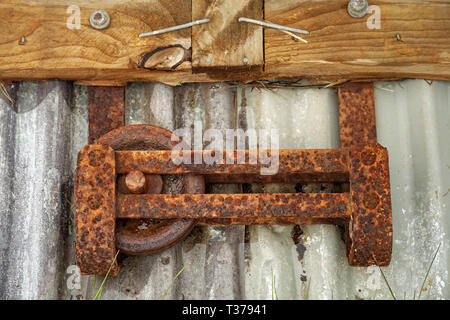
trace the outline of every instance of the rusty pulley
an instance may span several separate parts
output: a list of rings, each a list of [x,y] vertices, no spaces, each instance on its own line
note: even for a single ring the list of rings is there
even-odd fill
[[[192,219],[159,220],[151,219],[121,219],[116,226],[116,246],[122,252],[127,254],[144,255],[159,252],[168,248],[187,235],[195,225],[196,221]],[[204,193],[204,181],[201,176],[187,175],[182,176],[178,175],[167,176],[155,175],[145,175],[140,171],[132,171],[132,172],[118,176],[118,182],[125,180],[125,183],[118,183],[118,193],[124,194],[155,194],[174,193]],[[115,129],[98,139],[96,143],[110,146],[115,151],[134,150],[170,150],[174,144],[171,140],[171,132],[161,128],[148,125],[133,125]],[[141,175],[141,182],[135,175]]]

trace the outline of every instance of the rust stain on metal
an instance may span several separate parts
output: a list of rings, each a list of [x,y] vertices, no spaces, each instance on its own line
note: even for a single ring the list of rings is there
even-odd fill
[[[161,176],[162,175],[145,175],[146,177],[146,188],[144,192],[142,193],[153,194],[158,194],[162,192],[163,188],[163,180]]]
[[[159,221],[155,219],[141,219],[137,220],[129,219],[125,219],[117,224],[116,236],[117,236],[116,244],[118,249],[123,253],[136,255],[145,255],[162,251],[172,246],[177,242],[187,236],[195,225],[197,220],[189,219],[178,219],[167,221]],[[161,128],[149,125],[131,125],[110,131],[99,139],[97,143],[108,145],[117,151],[120,150],[170,150],[176,143],[171,140],[171,132]],[[187,176],[181,179],[182,191],[186,193],[204,192],[204,181],[203,184],[203,189],[197,187],[200,184],[195,182],[199,180],[203,181],[203,177]],[[150,186],[146,191],[156,193],[162,184],[159,185],[158,176],[151,178],[146,174],[146,180],[153,184],[153,191]],[[119,188],[123,189],[123,184],[119,184]]]
[[[300,224],[308,224],[313,217],[316,221],[323,219],[327,220],[344,221],[349,219],[350,213],[348,209],[349,195],[345,193],[337,194],[318,193],[314,194],[281,194],[185,194],[151,195],[118,195],[116,209],[117,207],[116,218],[137,218],[170,219],[182,218],[197,219],[237,219],[245,224],[277,224],[277,218],[295,218]]]
[[[115,171],[115,166],[114,151],[110,148],[106,146],[96,145],[87,145],[79,152],[74,191],[75,199],[77,206],[76,214],[77,226],[76,260],[82,274],[96,274],[103,275],[107,273],[110,266],[112,266],[110,274],[117,275],[119,271],[119,267],[116,261],[112,264],[116,253],[115,236],[115,208],[116,204]]]
[[[221,164],[194,164],[194,157],[202,157],[211,152],[207,150],[199,151],[185,150],[180,160],[184,157],[191,160],[189,164],[183,162],[176,164],[173,160],[173,151],[116,151],[116,164],[118,173],[125,174],[134,170],[139,170],[147,174],[197,174],[205,176],[208,183],[239,183],[262,182],[341,182],[348,181],[347,153],[337,149],[312,149],[310,150],[279,150],[278,171],[276,175],[264,176],[260,175],[262,168],[267,167],[258,161],[258,151],[223,151],[230,160]],[[248,160],[254,158],[254,163]],[[242,158],[241,162],[237,161]]]
[[[373,83],[347,83],[338,88],[339,119],[341,148],[359,147],[368,144],[372,144],[377,142],[376,133],[375,105],[374,96],[374,90]]]
[[[88,141],[90,144],[95,143],[97,139],[113,129],[124,126],[125,87],[114,87],[88,86],[88,92],[89,116],[89,136]]]
[[[143,255],[164,250],[183,238],[190,232],[196,221],[204,225],[265,224],[328,224],[343,225],[346,230],[346,240],[349,263],[354,266],[387,265],[390,261],[392,245],[392,221],[387,150],[376,143],[359,148],[335,150],[286,150],[281,153],[282,167],[287,174],[290,170],[301,176],[304,169],[313,179],[339,172],[339,181],[347,179],[351,189],[346,193],[286,194],[205,194],[205,176],[229,177],[229,172],[251,176],[258,175],[258,166],[253,166],[246,172],[246,165],[175,165],[169,160],[171,151],[114,151],[116,167],[120,165],[123,173],[119,174],[118,189],[114,205],[115,217],[119,219],[117,223],[117,247],[125,253]],[[169,134],[160,128],[155,129],[150,143],[146,131],[154,129],[137,126],[133,135],[133,127],[115,131],[119,138],[113,139],[110,134],[104,136],[114,145],[124,149],[143,148],[143,143],[147,145],[166,143],[166,148],[170,147]],[[141,189],[145,185],[148,177],[161,177],[154,174],[166,170],[167,174],[174,176],[182,174],[184,178],[183,187],[177,194],[161,194],[142,189],[135,195],[126,182],[128,168]],[[85,157],[92,170],[99,170],[106,152],[99,148],[90,151]],[[105,204],[104,194],[98,193],[83,199],[90,210],[96,210]],[[144,132],[142,141],[136,141],[139,132]],[[126,144],[126,139],[131,139],[132,145]],[[138,168],[143,171],[135,172],[133,168]],[[105,143],[102,137],[98,143]]]
[[[170,150],[179,143],[175,142],[171,142],[171,137],[172,133],[165,129],[150,125],[140,124],[142,125],[130,125],[115,129],[102,136],[97,143],[110,145],[115,151],[136,150]],[[118,171],[117,171],[117,173],[122,173]],[[126,174],[127,172],[121,172]]]
[[[178,159],[171,149],[181,141],[171,140],[171,131],[148,125],[138,125],[116,128],[123,125],[123,90],[95,88],[89,88],[90,116],[90,144],[96,140],[99,145],[88,145],[80,151],[76,178],[75,195],[77,206],[77,261],[83,273],[105,274],[114,258],[116,247],[126,254],[143,255],[159,252],[168,248],[184,238],[197,223],[204,225],[265,224],[335,224],[345,227],[345,239],[349,264],[353,266],[386,265],[390,263],[392,248],[392,223],[388,155],[387,150],[376,142],[374,99],[373,84],[361,84],[349,83],[338,89],[341,149],[299,150],[280,150],[278,154],[278,172],[273,175],[261,175],[262,166],[257,150],[222,151],[223,162],[212,165],[194,164],[194,160],[218,151],[191,151],[186,144],[183,153],[178,153]],[[345,193],[253,194],[205,194],[205,183],[256,183],[282,182],[336,182],[348,185]],[[116,262],[112,271],[115,276],[119,270]],[[101,109],[105,117],[98,116]]]
[[[351,215],[350,224],[347,231],[347,248],[349,264],[353,266],[368,266],[374,264],[381,266],[386,266],[390,264],[392,249],[392,216],[388,158],[388,154],[387,149],[378,144],[367,145],[359,149],[349,150]]]

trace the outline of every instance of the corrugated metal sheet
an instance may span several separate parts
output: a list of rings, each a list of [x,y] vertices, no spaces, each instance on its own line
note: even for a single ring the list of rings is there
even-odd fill
[[[66,198],[72,180],[70,173],[68,160],[70,155],[69,143],[70,139],[69,123],[71,115],[67,84],[62,82],[44,82],[42,83],[22,83],[18,85],[16,103],[13,110],[8,102],[2,99],[1,106],[2,135],[0,139],[1,161],[0,171],[2,172],[0,193],[2,201],[1,220],[1,275],[0,294],[2,298],[18,298],[25,299],[48,298],[57,294],[64,274],[64,245],[68,215]]]
[[[17,101],[13,108],[5,97],[0,97],[0,200],[3,205],[0,211],[0,299],[91,298],[93,277],[82,276],[80,288],[73,273],[75,232],[71,190],[78,151],[88,141],[87,88],[53,80],[49,82],[22,82],[9,89]],[[347,265],[344,246],[338,230],[332,226],[303,226],[299,228],[275,226],[230,227],[199,227],[182,243],[158,255],[126,258],[120,276],[107,280],[102,299],[161,299],[167,290],[166,299],[273,299],[304,299],[307,294],[313,299],[355,299],[390,298],[389,293],[377,267],[353,268]],[[417,293],[437,245],[442,244],[430,274],[431,281],[421,296],[428,298],[450,298],[449,277],[449,231],[450,146],[447,140],[450,135],[450,84],[445,82],[428,83],[422,80],[376,83],[376,107],[378,140],[389,149],[394,227],[394,249],[392,264],[383,270],[397,296],[411,298]],[[151,123],[171,130],[201,121],[203,128],[278,128],[280,136],[280,148],[334,148],[338,146],[337,94],[331,89],[291,89],[263,90],[247,88],[233,88],[217,84],[193,84],[175,87],[151,83],[133,83],[126,88],[126,124]],[[299,188],[306,192],[326,190],[330,185],[310,185],[269,184],[245,186],[245,192],[294,191]],[[240,185],[215,186],[215,192],[243,192]],[[183,266],[187,266],[177,279],[172,281]],[[96,279],[96,288],[102,279]]]
[[[391,286],[398,297],[412,299],[418,292],[434,253],[440,242],[442,246],[434,264],[427,289],[423,296],[431,298],[450,298],[449,277],[448,235],[449,225],[449,197],[447,192],[450,187],[450,144],[446,140],[450,133],[450,87],[448,83],[435,82],[431,85],[421,80],[390,83],[377,83],[375,95],[378,141],[389,149],[392,197],[393,205],[394,243],[392,264],[387,268],[383,268]],[[272,298],[272,269],[276,284],[275,289],[280,299],[304,299],[309,285],[309,297],[315,299],[354,299],[391,298],[378,267],[354,268],[348,266],[345,257],[345,247],[335,226],[301,226],[303,233],[297,246],[292,245],[292,227],[250,227],[250,262],[246,275],[246,297],[268,299]],[[284,89],[273,92],[244,90],[241,94],[241,112],[247,113],[247,125],[255,127],[274,127],[279,129],[281,139],[280,148],[318,148],[339,147],[336,94],[330,90],[305,89],[295,90]],[[277,190],[281,186],[271,185],[271,191]]]

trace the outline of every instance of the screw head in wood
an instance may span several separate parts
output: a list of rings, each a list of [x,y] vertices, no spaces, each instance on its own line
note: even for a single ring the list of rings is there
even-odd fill
[[[355,18],[361,18],[365,16],[367,14],[368,10],[368,4],[367,0],[350,0],[347,7],[349,15]]]
[[[91,14],[90,19],[90,25],[94,28],[98,30],[104,29],[108,27],[110,24],[110,17],[108,13],[104,10],[96,10]]]

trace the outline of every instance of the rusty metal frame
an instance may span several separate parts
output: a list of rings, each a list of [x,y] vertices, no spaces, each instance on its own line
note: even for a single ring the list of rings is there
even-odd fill
[[[164,221],[195,221],[202,224],[215,225],[252,224],[333,224],[343,226],[349,264],[353,266],[386,265],[390,263],[392,248],[392,224],[388,154],[387,149],[376,142],[376,135],[373,84],[346,84],[338,89],[341,148],[326,150],[279,150],[279,172],[272,176],[260,176],[261,164],[236,164],[238,156],[246,159],[259,157],[256,151],[223,151],[231,164],[175,164],[172,160],[172,150],[111,149],[110,137],[127,135],[131,131],[154,136],[158,139],[168,134],[161,129],[150,126],[130,126],[117,129],[98,140],[101,144],[87,146],[80,151],[75,191],[77,206],[77,262],[83,273],[105,274],[116,251],[115,244],[116,223],[127,220],[149,219]],[[334,182],[348,184],[348,191],[343,193],[249,194],[205,194],[205,183],[248,183],[253,182]],[[190,177],[191,189],[180,194],[162,194],[144,191],[144,182],[132,188],[142,192],[128,192],[124,177],[132,174],[137,177],[151,177],[175,175]],[[211,153],[211,151],[185,151],[190,159],[194,159],[196,153]],[[114,265],[114,274],[118,273],[118,266]],[[134,233],[128,227],[128,237]],[[171,238],[169,245],[173,245],[175,238]],[[165,241],[162,235],[157,241]]]
[[[117,275],[119,271],[119,267],[117,263],[114,259],[116,253],[115,244],[115,227],[116,221],[115,217],[116,179],[114,150],[110,147],[98,145],[87,145],[80,151],[77,164],[78,168],[75,180],[75,199],[77,206],[77,244],[76,242],[77,263],[83,273],[100,274],[106,274],[112,265],[110,275]]]

